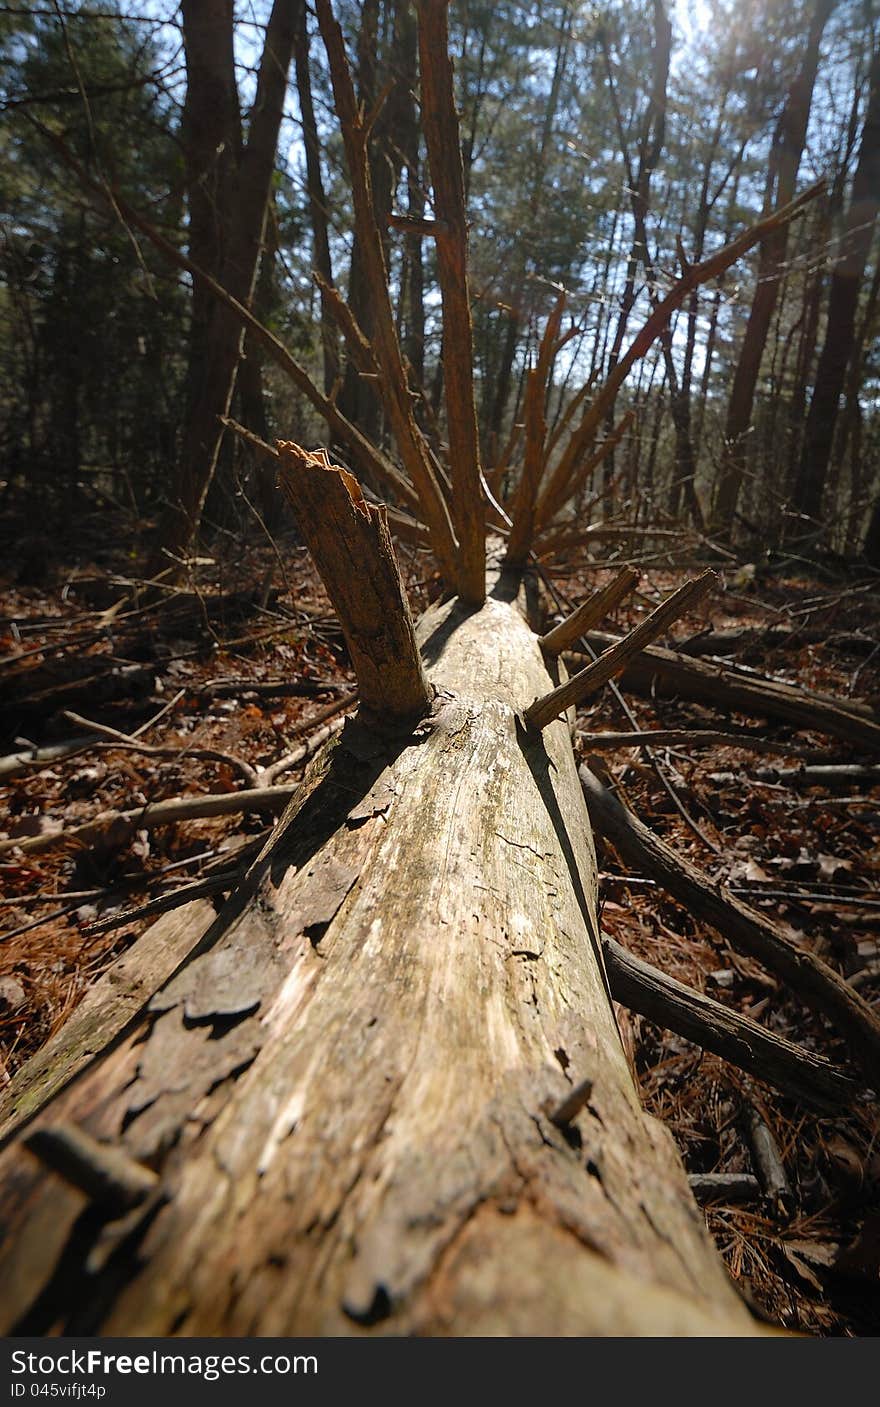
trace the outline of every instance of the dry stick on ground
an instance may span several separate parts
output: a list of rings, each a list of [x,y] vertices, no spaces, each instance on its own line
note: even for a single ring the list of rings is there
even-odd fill
[[[203,867],[199,878],[158,895],[133,908],[115,913],[88,925],[85,932],[89,939],[149,917],[155,917],[183,906],[197,899],[206,898],[236,888],[245,876],[248,868],[265,844],[271,832],[271,828],[232,850],[222,853]]]
[[[673,695],[724,710],[780,719],[801,729],[822,732],[858,747],[880,751],[880,725],[870,716],[870,709],[857,710],[849,700],[837,700],[811,693],[801,687],[737,673],[720,665],[690,658],[659,646],[652,646],[627,660],[620,682],[623,688],[652,697]],[[595,649],[606,649],[621,638],[604,632],[590,631],[584,637],[585,642]],[[574,655],[570,657],[574,664],[580,663]]]
[[[94,748],[115,749],[161,758],[208,760],[223,763],[238,772],[249,788],[259,786],[257,770],[244,760],[233,755],[213,749],[183,744],[177,747],[156,745],[138,742],[134,736],[108,726],[94,722],[70,711],[65,711],[64,715],[69,721],[89,729],[99,738],[107,741],[93,744]]]
[[[173,890],[157,896],[133,908],[116,913],[89,925],[86,930],[86,936],[90,939],[125,926],[178,909],[195,900],[209,898],[220,893],[229,892],[236,888],[244,876],[245,866],[238,866],[222,874],[200,879],[184,884]]]
[[[539,644],[546,655],[557,656],[577,642],[584,632],[597,625],[615,609],[639,581],[639,572],[630,566],[625,566],[613,580],[595,592],[563,621],[539,639]]]
[[[605,935],[603,947],[611,992],[617,1002],[721,1057],[791,1097],[824,1111],[836,1111],[850,1103],[859,1091],[856,1083],[823,1058],[767,1030],[752,1020],[657,970]]]
[[[793,1210],[794,1198],[776,1140],[766,1121],[752,1102],[746,1098],[743,1105],[742,1119],[752,1156],[753,1162],[764,1197],[777,1219],[787,1219]]]
[[[751,955],[777,975],[806,1004],[827,1016],[846,1040],[873,1088],[880,1089],[880,1020],[865,1000],[858,996],[834,970],[810,952],[800,949],[781,927],[734,897],[725,886],[715,883],[698,868],[672,850],[617,800],[586,766],[578,769],[594,829],[611,842],[623,862],[653,879],[687,907],[693,916],[710,924],[737,949]]]
[[[343,696],[336,704],[325,708],[309,722],[290,730],[292,736],[299,730],[313,730],[305,742],[273,763],[261,769],[259,775],[261,786],[270,786],[281,776],[315,753],[319,747],[343,727],[345,723],[345,717],[339,715],[353,707],[357,701],[357,692]]]
[[[712,1173],[708,1174],[691,1174],[688,1179],[691,1190],[696,1200],[702,1204],[712,1201],[720,1200],[730,1203],[749,1202],[758,1201],[761,1195],[761,1188],[757,1178],[753,1174],[739,1173]]]
[[[747,750],[789,757],[808,757],[825,755],[817,750],[776,741],[755,734],[701,729],[658,729],[630,732],[595,732],[579,730],[579,737],[587,750],[620,750],[632,747],[656,746],[717,747],[737,747]],[[797,769],[798,776],[805,769]]]
[[[288,499],[341,622],[357,678],[362,711],[373,721],[393,725],[417,720],[430,712],[433,695],[424,675],[411,616],[394,555],[384,508],[367,504],[355,478],[343,468],[331,466],[325,454],[315,455],[290,442],[280,442],[279,484]]]
[[[678,643],[679,652],[695,657],[709,655],[722,656],[741,651],[745,653],[792,648],[799,649],[808,645],[833,645],[839,649],[857,654],[870,654],[878,644],[868,636],[857,632],[829,632],[829,628],[768,626],[762,627],[740,627],[718,630],[707,630]]]
[[[0,841],[0,856],[17,851],[26,854],[42,853],[55,848],[70,846],[86,848],[103,839],[121,847],[139,830],[149,830],[175,823],[252,811],[281,811],[291,797],[294,787],[269,786],[236,792],[176,798],[123,811],[105,811],[86,823],[53,833]]]
[[[84,736],[69,739],[60,743],[37,747],[0,757],[0,779],[7,779],[24,771],[29,771],[50,765],[58,761],[69,758],[89,749],[94,741],[92,736]]]
[[[670,625],[704,597],[716,580],[716,574],[708,568],[700,577],[685,583],[624,638],[604,652],[596,661],[548,694],[532,703],[525,711],[524,717],[528,727],[543,728],[571,706],[578,704],[602,687],[620,671],[632,655],[636,654],[668,629]]]
[[[27,853],[38,853],[69,845],[88,846],[103,838],[116,846],[123,846],[136,831],[154,829],[164,825],[249,811],[280,810],[290,796],[292,788],[273,785],[277,777],[310,758],[320,746],[342,728],[345,718],[332,718],[326,726],[318,727],[305,743],[259,772],[260,785],[243,791],[178,798],[124,811],[107,811],[76,827],[36,836],[0,840],[0,855],[17,850]],[[325,711],[330,715],[352,706],[357,696],[349,694]],[[122,746],[108,742],[107,747]]]
[[[239,677],[213,680],[199,686],[193,692],[202,697],[233,698],[250,693],[260,696],[272,696],[312,697],[326,693],[348,692],[350,686],[348,680],[298,679],[290,680],[279,678],[255,680]]]
[[[843,787],[847,789],[861,785],[870,788],[880,785],[880,766],[862,766],[855,764],[832,764],[828,765],[809,765],[793,768],[757,768],[754,773],[755,778],[762,781],[780,782],[788,786],[820,786],[830,789]]]

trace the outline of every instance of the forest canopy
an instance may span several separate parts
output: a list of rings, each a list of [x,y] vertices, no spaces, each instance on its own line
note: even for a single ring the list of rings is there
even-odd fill
[[[874,233],[878,187],[876,16],[863,0],[716,0],[590,4],[453,4],[449,17],[468,213],[475,384],[482,461],[490,481],[508,488],[520,472],[526,379],[562,290],[561,346],[545,389],[549,441],[614,365],[652,309],[682,273],[821,178],[825,186],[803,214],[718,277],[694,289],[623,386],[605,421],[606,434],[629,412],[625,430],[581,489],[579,524],[680,525],[754,553],[793,543],[849,556],[877,554],[877,254]],[[77,502],[121,502],[136,512],[147,548],[163,513],[181,504],[180,480],[210,317],[209,296],[132,222],[131,211],[177,251],[216,276],[229,252],[231,207],[248,199],[246,160],[265,103],[257,91],[270,5],[222,6],[232,84],[222,95],[221,141],[199,151],[197,7],[106,3],[15,4],[0,13],[3,241],[0,250],[0,454],[6,507],[64,522]],[[341,289],[369,337],[371,316],[325,53],[308,4],[291,5],[291,60],[272,151],[268,209],[245,287],[255,314],[329,394],[350,423],[388,449],[391,430],[374,390],[353,365],[321,284]],[[443,440],[441,317],[424,139],[419,128],[415,19],[409,5],[370,0],[336,6],[354,59],[357,98],[375,113],[368,160],[395,314],[421,421]],[[265,442],[279,435],[314,445],[329,440],[322,417],[249,334],[229,407],[232,418]],[[189,508],[188,526],[211,528],[276,513],[255,449],[229,433],[217,439],[207,502]]]

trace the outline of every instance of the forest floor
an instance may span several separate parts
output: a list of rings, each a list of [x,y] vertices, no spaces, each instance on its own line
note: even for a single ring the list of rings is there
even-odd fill
[[[0,1085],[62,1025],[90,984],[132,944],[151,920],[137,910],[149,901],[168,906],[233,852],[266,832],[272,815],[256,810],[148,829],[138,812],[156,801],[295,782],[302,757],[352,705],[344,641],[304,549],[289,542],[252,544],[192,563],[189,582],[151,601],[141,596],[106,524],[88,557],[11,551],[0,582],[0,841]],[[707,1204],[706,1220],[733,1278],[754,1308],[774,1323],[812,1335],[880,1334],[880,1124],[876,1104],[864,1099],[834,1118],[817,1115],[641,1017],[619,1013],[646,1107],[672,1130],[689,1173],[752,1171],[743,1111],[755,1111],[777,1143],[791,1189],[786,1199]],[[880,790],[869,777],[837,776],[818,785],[788,758],[740,745],[708,746],[687,740],[654,749],[662,779],[633,746],[600,754],[639,817],[717,881],[721,879],[830,963],[868,1000],[880,1001]],[[730,563],[709,600],[674,628],[678,642],[711,630],[747,632],[720,640],[728,664],[750,677],[769,676],[849,702],[880,697],[880,582],[864,573],[818,575],[791,563],[774,571]],[[643,876],[634,875],[599,847],[603,931],[665,972],[845,1066],[847,1051],[826,1023],[803,1008],[781,984]],[[578,717],[578,732],[726,729],[805,750],[803,761],[873,764],[877,759],[821,734],[681,700],[626,696],[628,715],[608,688]],[[642,570],[640,589],[604,628],[629,628],[695,569],[657,559]],[[621,566],[574,558],[552,570],[556,589],[576,604]],[[436,587],[419,556],[403,547],[400,558],[415,611],[425,607]],[[126,821],[105,816],[92,833],[70,834],[103,813],[133,812]],[[53,757],[9,759],[37,748],[62,747]]]

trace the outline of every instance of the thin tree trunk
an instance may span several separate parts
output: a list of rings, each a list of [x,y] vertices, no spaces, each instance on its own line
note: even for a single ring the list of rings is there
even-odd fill
[[[715,530],[729,537],[745,471],[746,451],[745,438],[751,426],[754,398],[766,342],[776,306],[788,248],[788,226],[784,226],[769,236],[760,246],[755,291],[729,398],[725,432],[725,450],[711,517]],[[774,138],[769,182],[775,194],[774,205],[779,210],[793,198],[804,147],[818,63],[820,40],[836,0],[816,0],[800,69],[788,93]]]
[[[275,0],[267,29],[247,144],[243,146],[233,57],[231,0],[186,0],[182,7],[187,63],[187,96],[184,125],[191,218],[191,258],[243,305],[249,306],[255,282],[294,36],[291,8],[286,0]],[[199,288],[195,293],[188,415],[176,483],[160,528],[156,568],[168,567],[168,554],[179,555],[197,531],[203,505],[218,459],[224,430],[219,418],[228,414],[243,338],[242,323],[233,311]]]
[[[296,0],[294,62],[297,92],[302,124],[310,218],[313,238],[313,266],[328,288],[334,284],[329,237],[328,203],[324,187],[321,165],[321,150],[313,101],[310,72],[310,43],[305,0]],[[327,307],[327,295],[319,283],[321,302],[321,330],[325,393],[330,394],[339,373],[339,361],[336,324]]]
[[[871,67],[868,99],[850,204],[841,241],[841,251],[832,277],[825,335],[806,424],[803,447],[794,496],[794,507],[809,520],[819,521],[839,408],[847,370],[856,342],[856,318],[860,293],[874,233],[880,199],[880,51],[875,52]]]

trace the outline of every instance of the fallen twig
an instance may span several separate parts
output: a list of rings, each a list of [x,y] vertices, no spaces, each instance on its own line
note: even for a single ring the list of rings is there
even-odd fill
[[[743,1106],[743,1124],[750,1148],[754,1165],[765,1200],[776,1219],[788,1219],[794,1207],[794,1197],[775,1137],[764,1119],[751,1101],[745,1100]]]
[[[89,728],[102,742],[95,743],[95,747],[133,752],[148,756],[178,759],[188,758],[220,762],[239,774],[250,789],[260,786],[257,770],[244,760],[234,755],[214,749],[182,744],[178,747],[153,745],[137,741],[137,734],[126,734],[116,729],[92,721],[66,710],[64,716],[73,723]],[[149,727],[156,720],[150,720]]]
[[[688,1179],[691,1190],[696,1200],[702,1204],[712,1201],[719,1200],[734,1203],[758,1201],[761,1194],[761,1188],[757,1178],[753,1174],[737,1173],[712,1173],[710,1174],[691,1174]]]
[[[646,745],[653,746],[686,746],[700,747],[709,746],[740,747],[746,750],[799,758],[816,756],[816,750],[795,745],[777,742],[762,735],[702,729],[655,729],[635,732],[605,732],[599,733],[579,730],[578,735],[587,750],[615,750]]]
[[[837,700],[811,693],[802,687],[765,679],[755,674],[745,676],[719,664],[695,659],[655,645],[626,660],[621,682],[622,686],[651,697],[655,694],[692,699],[718,709],[781,719],[799,728],[822,732],[857,746],[880,751],[880,725],[866,705],[859,706],[852,700]],[[621,638],[592,630],[584,639],[595,649],[605,649]],[[576,668],[579,662],[575,656],[573,662]]]

